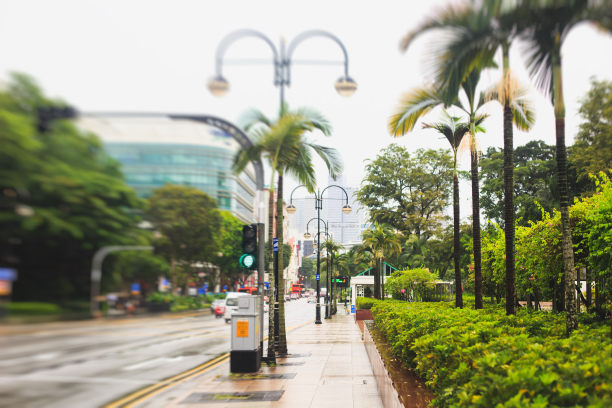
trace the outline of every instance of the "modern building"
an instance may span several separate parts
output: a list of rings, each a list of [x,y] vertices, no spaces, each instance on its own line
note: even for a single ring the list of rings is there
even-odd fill
[[[356,194],[358,188],[346,186],[343,175],[336,180],[334,180],[330,177],[328,181],[328,185],[337,185],[342,187],[347,191],[349,205],[353,208],[349,214],[345,214],[342,209],[346,202],[346,197],[343,191],[338,188],[330,188],[325,192],[322,210],[322,216],[328,223],[329,231],[334,240],[342,244],[352,244],[357,242],[361,242],[361,236],[364,224],[365,216],[365,212],[361,207],[359,202],[356,198]]]
[[[142,197],[148,197],[153,190],[168,183],[172,184],[192,186],[208,194],[216,200],[220,209],[227,210],[246,223],[255,222],[254,205],[256,187],[254,173],[250,164],[244,173],[237,175],[232,171],[233,156],[239,150],[239,145],[225,132],[205,124],[187,120],[176,120],[161,116],[157,117],[121,114],[116,116],[84,116],[77,122],[80,128],[94,133],[100,137],[109,155],[120,162],[127,182]]]

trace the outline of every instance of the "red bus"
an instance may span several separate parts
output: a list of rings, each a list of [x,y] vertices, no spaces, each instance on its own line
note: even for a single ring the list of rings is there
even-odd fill
[[[292,284],[291,291],[291,293],[295,293],[299,295],[301,297],[304,289],[304,285],[302,284]]]
[[[247,293],[250,295],[256,295],[258,291],[257,287],[245,287],[243,288],[239,288],[238,291],[240,293]]]

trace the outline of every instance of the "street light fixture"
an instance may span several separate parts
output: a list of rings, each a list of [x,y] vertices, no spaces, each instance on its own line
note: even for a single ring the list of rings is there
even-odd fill
[[[306,239],[309,239],[313,236],[308,232],[307,231],[304,235],[305,240]]]
[[[320,233],[321,235],[320,226],[321,221],[320,214],[320,210],[322,209],[323,195],[328,188],[335,187],[341,189],[344,193],[346,201],[345,205],[342,207],[342,211],[346,214],[350,213],[352,210],[348,203],[348,194],[345,189],[338,185],[330,185],[321,191],[315,192],[315,208],[317,211],[317,216],[309,221],[316,219],[318,220],[317,225],[317,235],[316,233],[317,242],[313,244],[313,249],[317,248],[317,275],[320,275]],[[315,324],[321,324],[320,297],[320,281],[316,280],[316,290],[317,294],[316,307]],[[303,184],[293,189],[290,195],[290,203],[287,209],[291,207],[293,212],[295,212],[295,207],[292,203],[294,191],[301,187],[305,187]],[[329,310],[327,303],[329,296],[327,296],[326,306],[326,310]],[[326,229],[325,233],[327,233],[327,225],[325,222]]]
[[[355,92],[357,88],[357,83],[350,77],[346,76],[340,78],[336,81],[335,88],[339,95],[346,97],[352,96]]]
[[[211,79],[208,83],[208,87],[210,92],[214,95],[218,97],[222,97],[228,92],[229,88],[229,83],[226,79],[221,76],[218,76]]]
[[[222,75],[223,60],[225,52],[232,43],[244,37],[258,37],[268,44],[273,53],[274,75],[274,85],[280,87],[280,96],[281,108],[284,104],[284,88],[291,85],[291,66],[297,63],[312,65],[313,64],[327,65],[330,61],[293,61],[292,57],[296,47],[306,39],[314,37],[324,37],[332,40],[340,47],[344,57],[344,74],[335,82],[335,88],[339,95],[346,97],[352,96],[357,89],[357,83],[348,74],[348,54],[344,45],[335,35],[323,30],[309,30],[301,33],[292,40],[286,48],[282,39],[278,49],[274,44],[265,34],[253,29],[236,30],[228,35],[219,43],[216,53],[216,75],[208,82],[208,88],[213,95],[220,97],[225,95],[229,89],[229,83]],[[252,63],[260,62],[253,59]],[[244,64],[244,59],[239,63]]]
[[[294,214],[296,211],[296,207],[293,205],[291,204],[286,207],[286,208],[287,213],[290,214]]]

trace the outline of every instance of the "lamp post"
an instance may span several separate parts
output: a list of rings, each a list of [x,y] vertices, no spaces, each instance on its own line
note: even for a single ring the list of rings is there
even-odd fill
[[[285,87],[291,85],[291,66],[299,63],[328,65],[329,61],[293,61],[293,54],[297,46],[305,40],[314,37],[323,37],[334,41],[340,47],[344,57],[344,74],[335,82],[335,89],[342,96],[348,97],[353,95],[357,88],[357,84],[348,74],[348,54],[344,45],[335,35],[323,30],[308,30],[296,36],[286,48],[284,40],[281,40],[278,49],[274,44],[265,34],[253,29],[243,29],[232,32],[222,39],[217,48],[215,62],[216,72],[214,77],[208,81],[208,87],[211,93],[216,96],[223,96],[229,91],[229,83],[224,77],[222,72],[225,52],[231,44],[240,39],[247,37],[254,37],[262,40],[272,49],[274,70],[273,85],[279,87],[280,95],[280,107],[283,108],[285,101],[284,93]],[[260,63],[256,60],[247,61],[243,60],[239,63]]]
[[[345,189],[337,185],[330,185],[321,191],[319,190],[314,193],[315,204],[315,208],[317,211],[317,216],[315,219],[321,220],[320,215],[320,211],[322,208],[323,199],[324,199],[323,195],[329,188],[334,187],[341,189],[345,193],[346,204],[342,207],[342,211],[346,214],[350,213],[352,209],[348,203],[348,194]],[[315,321],[315,324],[321,324],[320,301],[320,281],[317,280],[316,287],[317,297]],[[320,278],[320,222],[317,222],[317,274]],[[295,214],[296,208],[292,203],[294,192],[301,187],[305,187],[303,184],[293,189],[290,196],[290,203],[286,209],[289,214]]]
[[[273,56],[274,75],[272,83],[280,89],[280,112],[282,112],[285,102],[285,86],[291,86],[291,65],[301,62],[293,61],[293,54],[297,46],[305,40],[314,37],[323,37],[334,41],[340,48],[344,57],[344,74],[335,83],[336,91],[342,96],[347,97],[353,95],[357,88],[356,82],[348,74],[348,54],[344,45],[335,35],[323,30],[310,30],[303,32],[297,36],[285,48],[285,43],[282,39],[278,48],[274,44],[267,36],[259,31],[251,29],[245,29],[232,32],[223,38],[217,47],[215,61],[215,75],[208,83],[208,87],[211,93],[216,96],[224,96],[229,89],[229,83],[223,76],[222,72],[225,52],[235,41],[247,37],[254,37],[263,40],[271,49]],[[327,65],[329,61],[305,61],[300,63]],[[278,326],[278,302],[275,302],[274,316],[276,321],[274,326]],[[260,62],[256,60],[246,61],[242,60],[240,64],[249,63],[256,64]],[[278,272],[275,266],[275,282],[278,282]],[[279,332],[274,328],[274,338],[278,337]]]
[[[328,231],[328,224],[323,220],[319,218],[315,217],[308,221],[306,228],[306,232],[303,236],[308,240],[312,235],[308,231],[309,225],[311,221],[315,220],[319,220],[319,222],[323,222],[325,227],[325,231],[320,231],[315,234],[317,239],[316,250],[317,248],[317,258],[318,264],[320,261],[320,252],[321,248],[320,243],[320,235],[325,233],[326,239],[330,238]],[[327,262],[326,285],[327,291],[325,297],[325,319],[330,318],[330,313],[328,303],[330,286],[329,283],[329,262]],[[320,276],[319,271],[317,273],[319,277],[317,280],[317,287],[319,284]]]

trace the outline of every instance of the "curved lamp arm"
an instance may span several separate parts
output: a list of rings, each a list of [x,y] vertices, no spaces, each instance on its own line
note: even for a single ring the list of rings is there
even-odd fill
[[[321,191],[320,196],[322,200],[323,194],[324,192],[331,187],[336,187],[340,189],[344,192],[346,200],[346,205],[350,204],[349,203],[348,194],[344,188],[338,185],[330,185]]]
[[[287,54],[286,58],[283,62],[287,68],[287,75],[286,82],[289,86],[291,78],[291,69],[290,71],[292,56],[295,48],[302,42],[308,38],[319,36],[320,37],[325,37],[330,39],[337,43],[341,49],[344,55],[344,77],[349,79],[348,72],[348,54],[344,44],[340,40],[340,39],[331,33],[323,30],[309,30],[300,34],[292,40],[287,49]]]
[[[227,49],[231,44],[240,39],[246,37],[256,37],[261,39],[268,44],[272,51],[274,57],[273,61],[274,65],[274,85],[279,85],[282,80],[281,71],[281,66],[282,62],[280,60],[278,50],[272,41],[265,34],[253,29],[242,29],[233,32],[224,37],[219,44],[216,51],[216,72],[217,78],[222,79],[222,74],[223,58]]]
[[[324,224],[325,228],[325,232],[329,231],[328,230],[328,225],[325,220],[315,217],[311,219],[310,219],[307,224],[306,233],[308,233],[309,224],[313,221],[315,220],[319,220]]]

